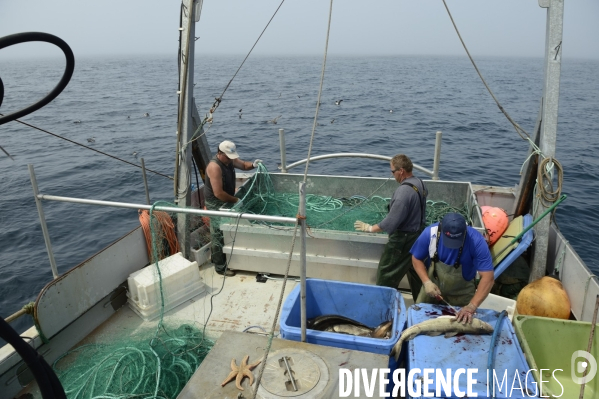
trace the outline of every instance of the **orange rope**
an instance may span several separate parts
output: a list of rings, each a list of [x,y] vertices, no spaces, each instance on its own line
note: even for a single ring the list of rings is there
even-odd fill
[[[153,226],[157,239],[156,243],[159,260],[164,259],[167,254],[163,244],[165,240],[168,244],[170,256],[181,251],[175,232],[173,223],[168,213],[161,211],[153,211]],[[149,259],[153,262],[157,261],[153,258],[152,247],[152,238],[150,226],[150,216],[148,210],[140,210],[138,211],[140,223],[144,232]]]

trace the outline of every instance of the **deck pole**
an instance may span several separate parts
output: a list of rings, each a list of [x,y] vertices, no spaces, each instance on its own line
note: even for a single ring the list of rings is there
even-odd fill
[[[562,51],[563,23],[564,0],[540,0],[539,5],[547,10],[547,27],[545,57],[545,79],[543,93],[543,108],[542,112],[543,118],[541,123],[540,150],[545,158],[554,158],[555,154],[558,116],[558,109]],[[535,245],[529,282],[531,282],[545,276],[547,267],[548,249],[551,218],[545,218],[538,223],[535,228]],[[536,199],[536,211],[532,217],[536,218],[548,208],[540,200]],[[542,164],[539,158],[539,166]]]
[[[184,208],[191,207],[191,193],[190,186],[192,147],[190,140],[194,133],[193,129],[192,114],[194,82],[194,59],[195,31],[194,0],[182,0],[187,12],[182,12],[181,21],[180,47],[181,51],[179,62],[181,66],[180,72],[178,134],[177,143],[177,153],[175,169],[175,201],[178,206]],[[177,236],[182,254],[186,258],[191,257],[190,244],[189,217],[185,214],[177,218]]]
[[[141,162],[143,179],[144,183],[146,199],[147,204],[149,205],[151,204],[150,200],[149,191],[146,173],[144,158],[142,158],[144,157],[140,158]]]
[[[286,162],[286,151],[285,136],[284,129],[279,129],[280,152],[281,160],[281,169],[282,173],[287,173]]]
[[[432,178],[434,180],[439,180],[439,173],[440,159],[441,149],[442,135],[442,131],[437,131],[436,133],[436,137],[434,153],[433,175]]]
[[[35,200],[45,243],[54,279],[58,278],[59,274],[58,273],[55,259],[53,253],[49,233],[47,227],[44,213],[41,201],[38,197],[38,187],[34,170],[34,166],[32,164],[28,164],[28,167]]]
[[[299,207],[299,216],[301,229],[300,232],[300,289],[301,311],[301,342],[306,342],[307,315],[306,314],[306,199],[305,182],[299,182],[299,194],[300,198]]]

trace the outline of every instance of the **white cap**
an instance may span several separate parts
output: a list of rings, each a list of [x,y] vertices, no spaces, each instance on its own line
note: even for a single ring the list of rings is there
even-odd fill
[[[239,158],[239,154],[236,151],[236,145],[231,141],[226,140],[226,141],[221,142],[219,146],[219,150],[223,152],[228,158],[233,159]]]

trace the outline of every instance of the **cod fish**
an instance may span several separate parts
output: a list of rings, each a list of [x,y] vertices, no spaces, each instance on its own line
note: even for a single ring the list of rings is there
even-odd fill
[[[389,338],[391,327],[392,329],[392,320],[386,321],[375,328],[369,327],[355,320],[339,315],[322,315],[307,321],[307,328],[322,331],[339,333],[365,337],[382,338]]]
[[[432,336],[436,336],[444,334],[447,339],[460,333],[467,334],[488,334],[492,333],[494,329],[491,325],[474,317],[471,324],[464,324],[457,322],[454,316],[441,316],[434,319],[427,320],[410,327],[403,332],[398,341],[393,348],[391,354],[395,356],[396,361],[398,360],[402,345],[404,341],[410,340],[421,334]]]

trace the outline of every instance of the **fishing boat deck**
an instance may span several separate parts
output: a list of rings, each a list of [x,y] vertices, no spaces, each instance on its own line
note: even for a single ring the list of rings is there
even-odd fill
[[[209,338],[215,340],[226,330],[242,332],[249,327],[258,326],[267,331],[271,329],[283,283],[282,279],[268,279],[263,283],[256,282],[256,273],[238,271],[235,276],[225,278],[215,272],[213,264],[200,267],[200,274],[207,289],[201,294],[183,303],[170,311],[165,313],[164,320],[167,325],[173,325],[185,323],[192,324],[201,329],[208,318],[206,333]],[[92,340],[101,340],[102,335],[118,332],[130,334],[143,329],[155,327],[159,318],[148,321],[144,321],[140,316],[133,312],[129,306],[125,305],[110,318],[93,332],[88,338]],[[290,278],[287,282],[285,289],[285,299],[298,282]],[[251,332],[260,332],[260,328],[254,328]]]

